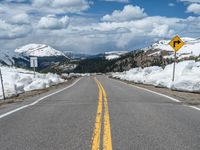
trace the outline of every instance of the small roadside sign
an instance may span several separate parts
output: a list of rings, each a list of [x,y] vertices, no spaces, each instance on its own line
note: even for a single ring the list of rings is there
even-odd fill
[[[30,67],[35,68],[33,67],[38,67],[38,58],[36,57],[30,57]]]
[[[178,52],[184,45],[184,43],[179,36],[175,36],[169,43],[169,45],[173,48],[175,52]]]
[[[35,68],[39,67],[38,66],[38,58],[36,57],[30,57],[30,67],[33,68],[34,74],[34,78],[35,76]]]

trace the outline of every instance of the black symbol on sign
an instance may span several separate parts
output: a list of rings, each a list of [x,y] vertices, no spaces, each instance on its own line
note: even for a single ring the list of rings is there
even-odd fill
[[[176,44],[180,44],[182,42],[179,40],[175,41],[174,41],[173,45],[175,49],[176,45]]]

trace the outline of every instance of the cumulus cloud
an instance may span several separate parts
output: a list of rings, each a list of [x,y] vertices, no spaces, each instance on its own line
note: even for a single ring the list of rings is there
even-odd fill
[[[181,2],[194,3],[200,3],[200,1],[198,0],[178,0]]]
[[[78,33],[85,33],[81,36],[95,35],[95,37],[93,38],[102,37],[103,39],[107,39],[112,42],[115,47],[116,45],[116,49],[128,49],[131,47],[136,47],[132,45],[135,45],[140,46],[140,43],[143,43],[149,40],[153,41],[155,39],[170,38],[180,31],[184,29],[185,26],[180,26],[180,21],[182,21],[182,19],[175,18],[171,18],[155,16],[156,17],[146,17],[141,19],[128,21],[124,22],[104,22],[95,24],[91,24],[87,26],[79,27],[81,26],[74,26],[73,25],[72,30],[77,32]]]
[[[194,3],[190,4],[187,8],[187,12],[189,13],[193,13],[199,15],[200,15],[200,4]]]
[[[122,11],[118,10],[115,10],[111,15],[107,14],[108,15],[103,16],[102,21],[117,22],[128,21],[132,20],[139,19],[146,17],[147,15],[144,11],[144,9],[139,7],[140,6],[126,5]]]
[[[70,13],[80,12],[86,10],[90,7],[91,2],[86,0],[47,0],[49,1],[45,0],[33,0],[33,5],[34,7],[43,8],[47,11],[53,12],[54,11],[56,13],[61,13],[72,12]]]
[[[21,38],[28,35],[32,30],[32,27],[28,25],[16,25],[5,22],[7,21],[1,20],[0,21],[0,39],[10,39]]]
[[[24,24],[30,24],[30,20],[28,15],[26,14],[18,14],[13,16],[9,19],[9,21],[10,23],[15,24],[21,25]]]
[[[61,18],[57,18],[57,17],[53,15],[50,15],[46,17],[42,17],[39,22],[38,24],[39,28],[46,29],[58,30],[59,29],[67,28],[67,27],[69,23],[69,17],[67,16],[65,16]]]

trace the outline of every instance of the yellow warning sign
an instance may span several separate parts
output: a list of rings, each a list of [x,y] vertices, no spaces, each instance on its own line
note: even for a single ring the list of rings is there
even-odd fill
[[[178,52],[184,45],[184,43],[179,36],[175,36],[169,43],[169,45],[173,48],[175,52]]]

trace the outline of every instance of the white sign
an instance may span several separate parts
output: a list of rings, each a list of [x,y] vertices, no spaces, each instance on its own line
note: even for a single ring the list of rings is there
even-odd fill
[[[30,67],[36,68],[37,66],[38,68],[38,58],[36,57],[30,57]]]

